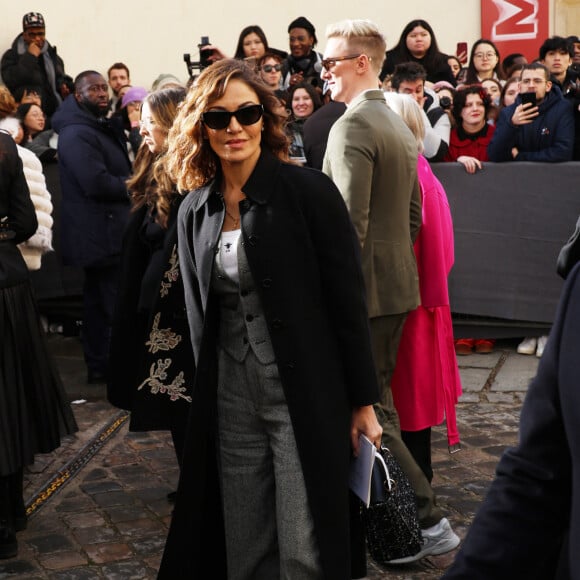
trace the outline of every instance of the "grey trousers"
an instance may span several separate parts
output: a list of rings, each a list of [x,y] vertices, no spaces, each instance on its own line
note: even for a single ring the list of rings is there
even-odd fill
[[[218,448],[226,540],[228,580],[317,580],[322,578],[317,545],[302,471],[293,430],[276,363],[262,365],[250,349],[243,363],[237,362],[221,348],[218,354]]]
[[[371,339],[380,392],[380,401],[375,407],[377,417],[383,428],[382,440],[384,445],[390,449],[409,479],[417,498],[420,526],[424,529],[432,526],[439,522],[443,516],[441,509],[437,506],[435,495],[425,475],[402,440],[398,415],[395,408],[391,388],[391,381],[396,363],[398,349],[407,313],[395,315],[378,317],[370,319]]]

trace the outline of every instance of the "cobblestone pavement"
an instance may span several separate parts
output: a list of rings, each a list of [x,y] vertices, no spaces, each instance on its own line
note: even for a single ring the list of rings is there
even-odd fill
[[[66,438],[60,449],[51,454],[39,456],[25,476],[25,497],[32,509],[27,530],[19,533],[19,553],[16,558],[0,561],[0,578],[78,580],[102,578],[115,580],[155,578],[171,516],[171,506],[165,496],[177,486],[177,468],[169,434],[161,432],[128,433],[125,415],[109,405],[104,399],[104,386],[87,386],[78,339],[56,335],[50,337],[50,344],[71,399],[80,429],[78,434]],[[454,455],[448,454],[444,427],[433,431],[434,490],[457,534],[464,537],[493,476],[496,464],[503,450],[516,442],[520,407],[530,379],[536,374],[537,358],[515,354],[516,341],[498,341],[495,352],[488,355],[472,355],[459,358],[464,393],[456,411],[463,449]],[[407,580],[439,578],[454,557],[453,553],[426,559],[414,564],[383,569],[369,560],[369,579]]]

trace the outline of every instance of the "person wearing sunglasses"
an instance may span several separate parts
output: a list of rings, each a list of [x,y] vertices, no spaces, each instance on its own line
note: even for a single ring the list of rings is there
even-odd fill
[[[169,134],[168,168],[181,191],[193,189],[182,203],[178,217],[178,246],[196,373],[177,502],[159,574],[160,579],[208,576],[238,580],[288,578],[347,580],[351,579],[348,476],[351,448],[358,451],[358,435],[363,433],[376,445],[382,434],[371,404],[379,398],[371,352],[358,243],[345,205],[333,182],[323,174],[288,162],[288,144],[281,117],[275,112],[276,98],[243,61],[222,60],[203,71],[188,95]]]
[[[258,62],[258,67],[260,76],[265,83],[273,90],[278,90],[281,88],[282,72],[282,59],[279,55],[272,53],[266,53]]]

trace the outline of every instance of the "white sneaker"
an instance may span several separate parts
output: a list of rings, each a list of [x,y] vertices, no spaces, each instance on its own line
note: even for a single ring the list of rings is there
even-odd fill
[[[446,553],[454,549],[459,545],[460,541],[459,537],[454,533],[447,518],[442,518],[437,524],[429,528],[421,530],[423,542],[423,547],[417,554],[389,561],[389,564],[401,564],[413,562],[430,555],[437,555]]]
[[[517,353],[527,355],[532,355],[536,353],[537,343],[537,339],[534,337],[527,337],[517,346]]]
[[[548,338],[548,336],[544,335],[538,338],[537,342],[536,357],[541,358],[543,354]]]

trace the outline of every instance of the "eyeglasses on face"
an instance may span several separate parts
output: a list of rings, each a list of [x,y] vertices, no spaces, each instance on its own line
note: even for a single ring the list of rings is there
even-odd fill
[[[323,59],[321,62],[323,69],[329,71],[334,68],[337,62],[342,61],[355,59],[360,57],[363,53],[358,53],[360,54],[343,56]],[[369,57],[369,61],[371,60]]]
[[[482,59],[484,58],[488,59],[488,60],[496,57],[496,53],[494,52],[488,52],[484,53],[482,52],[478,52],[474,54],[474,58]]]
[[[259,104],[243,107],[233,112],[220,110],[204,112],[202,115],[202,122],[208,127],[217,130],[228,128],[233,116],[241,125],[246,126],[253,125],[259,121],[263,114],[263,106]]]
[[[282,65],[278,63],[279,64],[271,65],[263,65],[262,67],[262,71],[268,73],[274,71],[278,72],[282,69]]]

